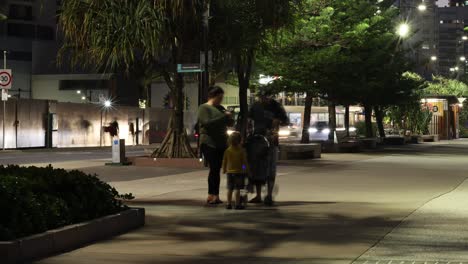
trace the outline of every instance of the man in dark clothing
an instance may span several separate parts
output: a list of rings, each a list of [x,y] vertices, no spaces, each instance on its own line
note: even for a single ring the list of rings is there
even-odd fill
[[[257,196],[250,201],[252,203],[262,203],[261,193],[261,189],[264,184],[267,184],[267,195],[264,201],[266,205],[273,205],[273,199],[272,194],[275,182],[276,172],[276,167],[279,141],[278,134],[280,125],[287,125],[289,121],[287,114],[282,105],[273,99],[272,93],[267,87],[265,87],[258,92],[259,100],[253,104],[249,112],[249,117],[253,126],[253,130],[250,142],[248,142],[248,153],[251,170],[251,179],[255,185]],[[263,157],[258,153],[264,153]],[[266,151],[259,151],[264,148]]]

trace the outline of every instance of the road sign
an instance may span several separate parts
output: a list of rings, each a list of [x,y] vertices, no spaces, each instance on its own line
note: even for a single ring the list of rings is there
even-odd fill
[[[11,88],[12,80],[12,73],[11,69],[2,69],[4,70],[0,70],[0,89],[9,89]]]
[[[178,64],[177,67],[177,72],[180,73],[196,73],[203,72],[203,70],[200,64]]]

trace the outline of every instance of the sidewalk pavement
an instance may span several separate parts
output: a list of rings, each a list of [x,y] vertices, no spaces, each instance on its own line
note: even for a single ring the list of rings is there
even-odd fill
[[[132,192],[137,198],[130,205],[146,207],[147,213],[147,225],[141,229],[67,253],[40,261],[41,264],[76,263],[243,263],[349,263],[366,259],[387,259],[389,254],[396,258],[400,252],[405,260],[408,255],[398,243],[403,225],[399,225],[402,220],[406,221],[428,206],[428,202],[451,191],[464,181],[466,164],[465,150],[456,145],[452,148],[447,146],[400,154],[396,152],[390,155],[384,153],[352,154],[325,154],[321,160],[286,162],[279,166],[277,206],[270,208],[252,206],[244,211],[225,210],[223,206],[215,208],[203,207],[203,200],[206,196],[206,171],[188,171],[127,167],[80,167],[88,173],[98,172],[100,176],[114,186],[122,193]],[[452,209],[443,210],[452,200],[441,200],[432,210],[451,215]],[[417,240],[435,239],[435,233],[427,236],[422,232]],[[450,231],[444,240],[461,239]],[[456,250],[460,250],[460,243],[454,244]],[[432,227],[440,221],[435,218]],[[456,195],[455,201],[464,197]],[[388,238],[395,242],[386,243]],[[221,186],[226,186],[224,178]]]

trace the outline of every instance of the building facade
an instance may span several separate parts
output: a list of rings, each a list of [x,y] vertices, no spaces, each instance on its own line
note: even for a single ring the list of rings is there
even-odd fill
[[[468,25],[468,6],[465,6],[465,1],[451,1],[447,7],[439,7],[437,12],[438,28],[439,32],[437,36],[439,54],[438,57],[439,74],[446,76],[459,78],[465,75],[467,70],[467,63],[468,33],[464,30]]]
[[[402,23],[406,23],[410,26],[412,35],[407,39],[401,40],[404,42],[404,46],[411,51],[410,55],[415,63],[415,71],[427,79],[431,78],[433,74],[437,72],[437,55],[438,51],[437,46],[437,40],[438,28],[436,24],[437,9],[436,0],[401,0],[397,2],[400,9]]]
[[[6,51],[7,68],[12,69],[13,73],[13,81],[10,95],[14,98],[25,98],[55,100],[62,102],[73,102],[77,103],[98,102],[100,98],[106,98],[113,97],[117,92],[117,79],[111,74],[95,74],[85,71],[72,69],[67,65],[57,66],[57,54],[62,42],[61,34],[57,24],[61,0],[1,0],[0,5],[0,13],[5,14],[9,19],[0,22],[0,46],[1,56]]]
[[[43,7],[41,1],[4,0],[0,2],[0,12],[7,16],[9,20],[0,21],[0,51],[7,51],[7,68],[13,69],[14,79],[13,87],[11,93],[19,97],[26,98],[31,98],[31,77],[34,72],[33,67],[34,51],[44,45],[55,43],[56,38],[55,34],[56,30],[56,2],[52,1]]]
[[[468,6],[468,1],[466,0],[450,0],[449,2],[449,6],[453,7]]]

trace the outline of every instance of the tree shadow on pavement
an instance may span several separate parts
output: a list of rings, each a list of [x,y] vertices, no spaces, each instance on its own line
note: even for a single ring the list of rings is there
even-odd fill
[[[277,206],[270,208],[258,206],[251,206],[245,211],[226,210],[224,207],[212,208],[201,207],[199,201],[183,200],[172,200],[170,201],[148,201],[142,204],[147,210],[147,225],[138,232],[139,236],[125,236],[118,239],[122,242],[133,240],[138,241],[150,241],[161,240],[176,244],[182,250],[185,246],[190,252],[190,245],[196,245],[203,249],[193,254],[181,252],[182,257],[172,263],[193,263],[192,257],[201,258],[204,263],[206,259],[222,261],[224,263],[284,263],[292,261],[292,263],[303,263],[297,261],[302,260],[314,258],[309,253],[307,247],[311,245],[335,245],[344,246],[353,245],[372,244],[400,222],[389,217],[355,217],[343,214],[331,214],[318,210],[310,210],[322,206],[332,206],[338,204],[334,202],[309,202],[297,201],[279,202]],[[225,242],[230,246],[212,247],[218,240],[220,245]],[[157,254],[168,254],[164,251]]]

